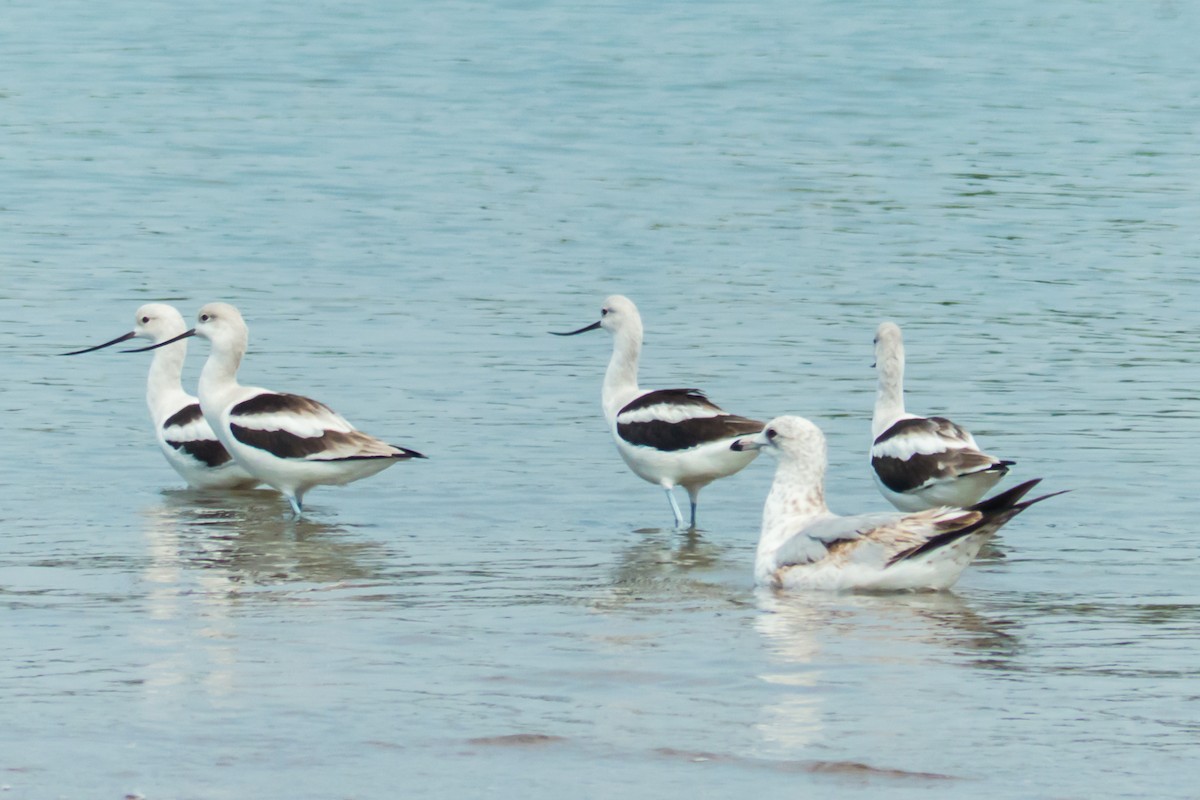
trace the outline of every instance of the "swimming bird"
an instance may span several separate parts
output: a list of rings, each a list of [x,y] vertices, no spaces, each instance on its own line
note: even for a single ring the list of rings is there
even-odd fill
[[[236,375],[248,343],[248,328],[237,308],[225,303],[210,303],[199,309],[197,326],[172,339],[145,349],[153,349],[197,334],[213,345],[199,380],[199,399],[204,415],[224,446],[249,473],[282,492],[299,518],[305,493],[317,485],[342,485],[373,475],[397,462],[426,457],[417,451],[389,444],[359,431],[329,407],[307,397],[239,385]]]
[[[983,543],[1018,513],[1053,494],[1022,502],[1022,497],[1042,479],[1033,479],[969,508],[940,507],[913,513],[885,512],[846,516],[834,515],[825,503],[824,486],[827,454],[824,434],[813,422],[797,416],[783,416],[770,421],[759,435],[736,440],[731,446],[735,450],[763,450],[778,457],[776,473],[763,510],[762,527],[756,555],[755,578],[759,584],[785,589],[864,590],[938,590],[950,587],[978,553]]]
[[[713,481],[736,473],[752,461],[756,452],[733,452],[728,445],[735,438],[762,430],[762,422],[724,412],[697,389],[666,389],[647,391],[639,388],[637,377],[644,328],[636,304],[622,295],[613,295],[604,300],[599,321],[577,330],[554,335],[568,336],[602,328],[613,335],[613,350],[602,387],[602,410],[621,457],[636,475],[665,489],[678,528],[683,526],[683,516],[672,490],[679,485],[687,491],[691,505],[690,528],[695,529],[699,490]]]
[[[182,388],[181,376],[187,349],[185,341],[156,350],[148,375],[146,399],[158,444],[167,461],[191,487],[199,489],[236,489],[252,487],[260,483],[237,464],[217,438],[203,416],[198,400]],[[175,338],[187,328],[181,313],[170,304],[150,303],[136,309],[134,330],[105,343],[64,354],[74,355],[96,351],[136,338],[147,339],[157,344]]]
[[[878,327],[875,338],[875,363],[878,373],[878,386],[872,425],[872,443],[870,457],[874,479],[881,494],[895,507],[904,511],[915,511],[943,506],[967,507],[975,503],[1004,476],[1015,462],[1001,459],[981,452],[974,438],[967,430],[943,417],[920,417],[906,412],[904,407],[903,380],[905,358],[901,330],[894,322],[883,322]]]

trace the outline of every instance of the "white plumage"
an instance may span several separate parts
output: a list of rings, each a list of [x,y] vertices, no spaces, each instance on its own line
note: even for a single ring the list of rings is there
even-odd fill
[[[251,474],[285,494],[297,516],[301,514],[304,494],[316,485],[341,485],[373,475],[397,462],[425,456],[415,451],[389,444],[361,432],[327,406],[306,397],[239,385],[236,375],[248,343],[248,329],[236,307],[223,303],[211,303],[200,309],[197,326],[176,338],[198,335],[209,340],[213,347],[202,371],[199,386],[199,399],[203,414],[229,452]]]
[[[625,296],[613,295],[604,300],[600,321],[562,335],[574,335],[602,328],[613,335],[613,350],[602,387],[603,414],[622,458],[636,475],[665,489],[678,528],[683,526],[683,517],[672,489],[681,485],[688,493],[691,507],[690,528],[695,528],[699,491],[714,480],[736,473],[753,460],[755,452],[733,452],[728,445],[734,438],[761,430],[762,422],[724,412],[697,389],[640,390],[637,378],[644,328],[636,305]]]
[[[158,444],[166,460],[190,486],[200,489],[235,489],[252,487],[260,483],[235,462],[203,417],[198,400],[182,388],[181,376],[187,350],[186,342],[178,341],[156,350],[148,373],[146,399]],[[64,354],[73,355],[95,351],[137,338],[150,340],[157,345],[175,339],[188,329],[178,309],[166,304],[152,303],[137,308],[134,330],[102,344]]]
[[[762,527],[756,555],[755,578],[759,584],[788,589],[845,590],[942,590],[954,584],[985,541],[1016,514],[1051,494],[1028,501],[1020,500],[1041,479],[1031,480],[968,509],[943,507],[908,514],[892,512],[839,516],[829,510],[824,499],[826,452],[825,437],[816,425],[801,417],[785,416],[772,420],[758,436],[739,439],[731,445],[735,450],[764,450],[779,458],[775,477],[763,509]]]
[[[877,396],[872,425],[872,444],[870,455],[873,476],[880,493],[893,505],[903,511],[915,511],[943,506],[967,507],[975,503],[1006,474],[1013,463],[983,453],[967,430],[942,417],[924,418],[905,412],[903,392],[905,357],[901,330],[894,322],[884,322],[878,326],[875,339],[875,353],[878,376]]]

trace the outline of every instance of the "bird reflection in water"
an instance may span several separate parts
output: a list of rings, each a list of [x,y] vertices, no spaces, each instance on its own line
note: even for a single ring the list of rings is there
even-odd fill
[[[206,591],[225,590],[285,583],[334,583],[377,578],[370,564],[380,560],[376,552],[382,545],[361,541],[342,526],[323,523],[309,518],[289,519],[284,513],[287,504],[278,493],[266,489],[218,493],[187,490],[169,490],[162,492],[163,503],[144,510],[146,539],[152,556],[151,580],[180,581],[183,569],[204,570],[206,577],[197,579]]]
[[[315,592],[377,583],[371,565],[383,562],[379,545],[368,544],[341,527],[304,518],[297,520],[286,517],[286,501],[277,493],[265,490],[218,492],[166,490],[160,503],[142,510],[147,554],[142,571],[146,612],[131,637],[144,659],[139,669],[146,704],[170,719],[196,690],[217,699],[237,692],[239,682],[244,680],[244,637],[262,635],[247,620],[253,617],[252,604],[272,603],[274,609],[293,602],[296,614],[306,613]]]
[[[694,530],[683,532],[661,529],[642,529],[633,532],[640,538],[621,553],[615,572],[613,583],[615,588],[639,594],[677,591],[682,587],[708,586],[701,577],[706,571],[716,569],[727,561],[725,554],[729,548],[715,543],[713,538],[707,537]]]
[[[850,691],[869,707],[876,691],[892,692],[907,679],[902,676],[921,673],[923,663],[944,665],[948,662],[984,669],[1008,670],[1022,648],[1012,621],[983,614],[962,598],[950,592],[909,593],[788,593],[762,588],[755,593],[762,613],[754,621],[775,667],[759,676],[763,682],[779,687],[771,703],[763,707],[757,727],[767,749],[789,755],[826,739],[826,725],[843,724],[853,708],[825,709],[825,703]]]
[[[742,587],[728,581],[728,574],[717,574],[722,570],[742,567],[728,554],[729,546],[718,544],[716,538],[698,532],[657,529],[637,529],[630,532],[636,538],[617,553],[617,560],[605,590],[594,597],[590,605],[598,609],[614,609],[632,604],[665,603],[674,609],[682,599],[744,603],[744,591],[731,591],[730,586]]]

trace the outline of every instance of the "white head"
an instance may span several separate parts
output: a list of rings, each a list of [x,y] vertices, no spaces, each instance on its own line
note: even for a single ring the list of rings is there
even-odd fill
[[[827,460],[826,440],[819,427],[807,419],[796,416],[780,416],[770,421],[758,435],[736,440],[730,447],[735,450],[757,449],[775,456],[778,461],[775,478],[764,509],[764,531],[773,530],[777,533],[791,535],[793,530],[776,530],[776,523],[797,513],[816,513],[826,509],[824,498],[824,482]],[[773,539],[763,538],[760,542],[760,548],[779,544]]]
[[[875,359],[875,366],[883,373],[890,373],[896,371],[902,374],[904,365],[904,353],[902,333],[898,325],[890,321],[886,321],[879,324],[877,328],[874,341]]]
[[[630,299],[622,295],[611,295],[604,300],[601,310],[601,317],[599,321],[590,324],[574,331],[555,334],[565,336],[574,335],[602,328],[615,336],[627,336],[632,335],[640,342],[642,331],[642,324],[640,315],[636,306]]]
[[[769,421],[760,434],[736,440],[731,447],[736,450],[757,449],[777,457],[780,461],[823,474],[827,458],[825,437],[819,427],[807,419],[797,416],[781,416]]]
[[[601,393],[606,419],[613,425],[618,410],[638,393],[637,379],[638,363],[643,333],[642,323],[636,305],[623,295],[612,295],[606,298],[602,306],[600,320],[573,331],[555,334],[562,336],[569,336],[599,329],[607,330],[613,337],[612,355],[606,371]]]
[[[236,352],[244,352],[248,339],[248,328],[237,308],[229,304],[221,302],[208,303],[200,309],[197,315],[197,323],[194,329],[195,334],[212,342],[215,350],[230,350]]]
[[[638,310],[633,301],[622,295],[612,295],[605,299],[601,309],[600,327],[608,331],[615,336],[624,332],[636,332],[640,335],[642,328],[641,318]]]
[[[905,364],[903,341],[899,326],[892,322],[886,321],[878,326],[875,338],[875,366],[877,370],[877,387],[875,408],[872,420],[872,439],[876,438],[904,414],[903,384]]]
[[[104,349],[135,338],[149,339],[155,346],[171,342],[185,332],[186,326],[180,313],[173,306],[159,303],[142,304],[136,311],[134,330],[105,343],[64,354],[73,355]],[[176,357],[185,352],[186,346],[175,349]],[[153,348],[138,348],[140,350]]]
[[[202,383],[208,373],[231,375],[235,373],[247,347],[248,329],[237,308],[225,303],[210,303],[201,308],[197,316],[197,326],[178,335],[132,352],[157,349],[196,335],[208,339],[213,345],[211,356],[206,362],[201,378]]]
[[[181,314],[176,308],[170,305],[158,303],[144,304],[136,310],[135,318],[134,337],[147,339],[155,343],[162,342],[175,337],[184,332],[187,327]]]

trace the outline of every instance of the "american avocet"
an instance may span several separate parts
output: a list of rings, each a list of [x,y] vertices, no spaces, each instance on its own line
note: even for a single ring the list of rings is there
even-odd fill
[[[952,585],[989,537],[1013,517],[1031,505],[1053,495],[1022,502],[1021,498],[1041,479],[1033,479],[969,508],[941,507],[908,514],[888,512],[838,517],[827,508],[824,497],[826,450],[825,437],[816,425],[801,417],[785,416],[773,419],[759,435],[734,441],[732,448],[744,450],[764,449],[779,458],[774,480],[764,506],[761,532],[756,555],[755,576],[757,583],[782,588],[838,590],[940,590]]]
[[[187,347],[184,341],[156,351],[148,373],[146,398],[158,443],[167,461],[192,487],[200,489],[226,489],[249,488],[260,483],[233,460],[203,417],[198,400],[183,390],[181,378]],[[103,344],[63,354],[74,355],[100,350],[136,338],[148,339],[157,344],[174,338],[185,331],[187,327],[180,312],[171,305],[152,303],[137,308],[134,330]]]
[[[316,485],[343,485],[372,475],[399,461],[426,457],[416,451],[388,444],[359,431],[329,407],[306,397],[239,385],[236,373],[248,345],[248,329],[238,309],[226,303],[210,303],[199,310],[197,326],[156,347],[194,335],[208,339],[213,347],[202,371],[199,384],[199,399],[204,415],[226,448],[248,472],[285,494],[297,517],[301,515],[304,494]]]
[[[761,430],[762,422],[727,413],[710,401],[699,389],[640,390],[636,381],[643,335],[642,321],[634,303],[622,295],[612,295],[604,301],[599,321],[574,331],[554,335],[570,336],[601,328],[613,334],[613,351],[602,386],[602,410],[621,456],[636,475],[665,489],[678,527],[683,526],[683,517],[673,493],[674,486],[684,486],[691,503],[690,527],[695,529],[698,493],[713,480],[735,474],[753,460],[755,452],[735,453],[728,445],[734,438]]]
[[[924,418],[905,412],[903,386],[905,357],[901,329],[893,322],[883,322],[878,327],[875,338],[875,355],[878,374],[878,386],[872,426],[871,462],[874,479],[881,494],[893,505],[902,511],[916,511],[943,506],[966,507],[975,503],[1006,474],[1013,463],[981,452],[972,435],[965,429],[942,417]]]

